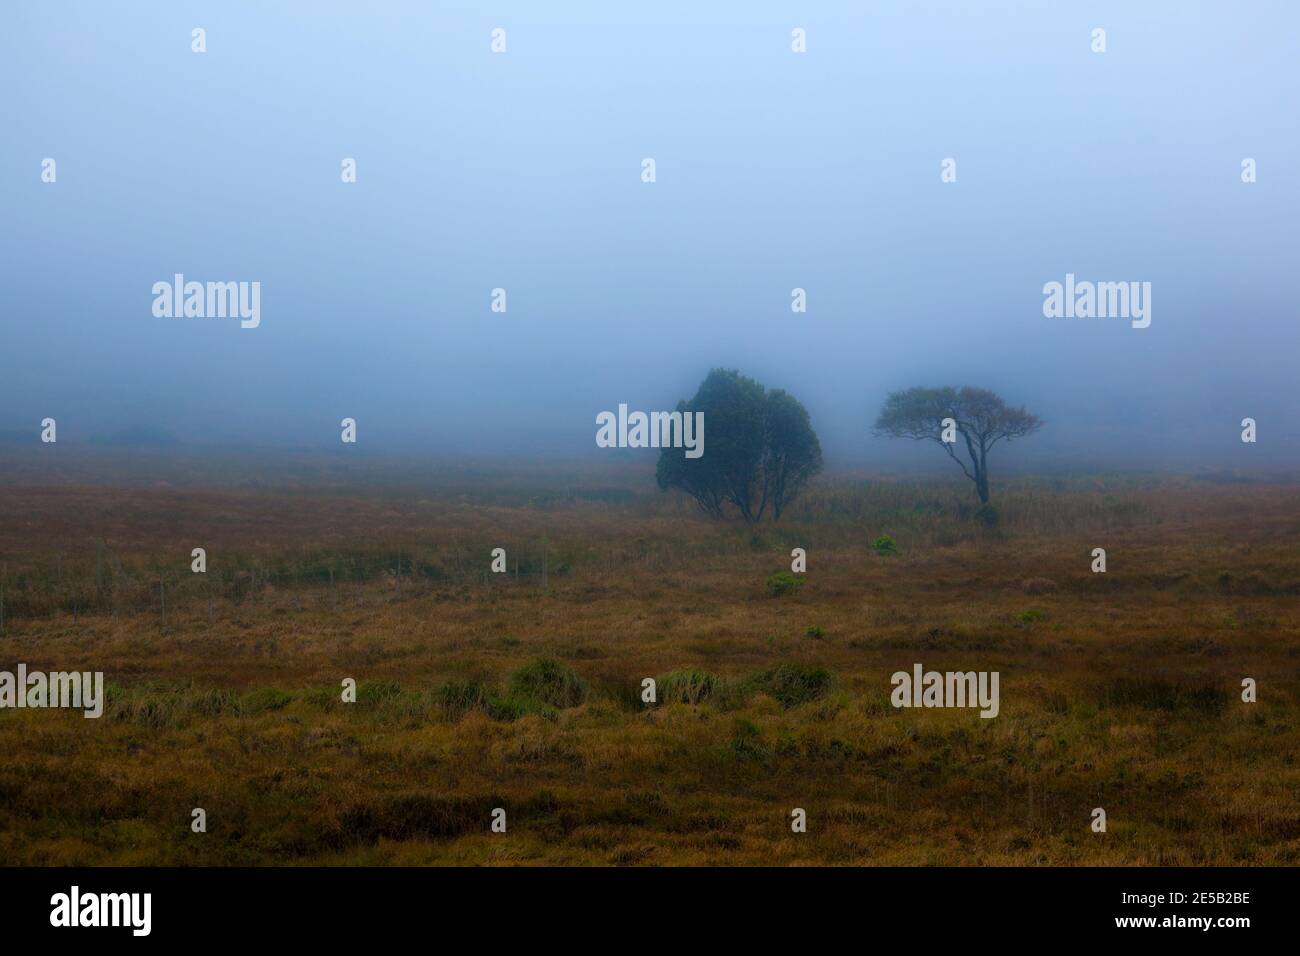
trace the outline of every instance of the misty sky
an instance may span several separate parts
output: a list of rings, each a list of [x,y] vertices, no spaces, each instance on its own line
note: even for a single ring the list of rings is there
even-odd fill
[[[438,3],[42,3],[0,9],[0,429],[31,429],[53,415],[63,442],[148,425],[196,442],[337,446],[340,418],[355,417],[366,449],[595,454],[595,414],[613,408],[670,409],[714,366],[734,367],[805,401],[831,463],[889,463],[910,450],[868,435],[887,390],[919,384],[981,384],[1043,416],[1048,428],[1013,451],[1029,467],[1300,464],[1295,238],[1300,210],[1300,5],[1293,3],[830,3],[566,2]],[[1152,282],[1152,323],[1044,318],[1042,286],[1070,272],[1082,279]],[[261,281],[261,324],[153,317],[151,286],[179,272],[196,281]],[[1258,419],[1259,444],[1242,446],[1239,421]],[[489,312],[492,288],[507,289],[509,312]],[[807,289],[808,313],[790,312],[791,288]],[[808,53],[791,53],[791,28],[807,29]],[[191,53],[191,28],[206,28],[208,53]],[[357,159],[358,183],[340,182],[342,158]],[[957,183],[940,183],[940,162],[957,159]],[[1240,182],[1244,157],[1258,161],[1258,183]],[[506,29],[507,53],[490,52],[492,28]],[[642,158],[656,159],[657,183],[641,182]],[[1096,26],[1107,29],[1107,53],[1089,50]],[[40,182],[45,157],[57,160],[57,183]]]

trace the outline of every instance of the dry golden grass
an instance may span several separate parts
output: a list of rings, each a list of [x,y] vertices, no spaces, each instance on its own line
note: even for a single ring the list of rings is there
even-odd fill
[[[1177,479],[1007,482],[1000,490],[1001,526],[992,532],[964,516],[962,488],[942,483],[823,482],[782,526],[750,529],[697,519],[683,503],[647,493],[640,472],[623,484],[603,478],[576,492],[483,484],[479,490],[394,481],[391,486],[212,490],[195,481],[158,487],[60,482],[8,486],[0,496],[0,552],[6,601],[0,668],[103,670],[112,687],[102,720],[51,710],[0,711],[0,859],[21,864],[1290,864],[1300,859],[1300,699],[1297,694],[1300,498],[1294,485],[1223,486]],[[894,710],[888,677],[917,661],[930,669],[999,670],[1002,714],[988,721],[972,710]],[[587,682],[585,702],[561,709],[512,699],[509,675],[539,658],[556,658]],[[714,675],[715,693],[701,703],[640,704],[640,679],[686,670]],[[755,678],[785,663],[826,670],[832,684],[813,700],[786,706]],[[771,599],[763,584],[797,545],[809,549],[807,583],[795,594]],[[479,684],[491,703],[448,709],[448,683]],[[507,548],[511,573],[487,576],[490,548]],[[898,540],[897,556],[879,557],[868,546],[882,532]],[[208,575],[189,574],[190,548],[208,549]],[[338,702],[342,677],[362,685],[357,704]],[[1108,549],[1108,574],[1090,573],[1092,547]],[[207,809],[208,833],[189,832],[191,807]],[[791,808],[808,810],[808,834],[790,833]],[[1259,703],[1240,702],[1240,680],[1258,680]],[[507,808],[509,832],[490,833],[490,811]],[[1090,832],[1090,811],[1106,808],[1108,833]]]

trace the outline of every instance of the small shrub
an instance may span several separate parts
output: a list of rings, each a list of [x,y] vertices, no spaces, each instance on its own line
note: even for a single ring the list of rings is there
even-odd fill
[[[1045,618],[1045,613],[1039,610],[1031,609],[1017,615],[1017,620],[1024,624],[1031,624]]]
[[[534,699],[511,696],[509,697],[491,697],[486,704],[486,712],[491,719],[506,722],[513,722],[528,714],[535,714],[549,720],[558,719],[558,712],[555,707]]]
[[[810,625],[806,630],[806,636],[815,639],[822,639],[825,635],[825,631],[820,625]]]
[[[886,534],[878,537],[872,544],[872,549],[879,555],[893,555],[897,554],[897,548],[896,543],[891,536]]]
[[[786,663],[770,669],[756,676],[753,681],[753,688],[769,695],[788,708],[817,699],[825,695],[831,684],[831,674],[824,668],[792,663]]]
[[[803,586],[804,580],[789,572],[783,571],[771,575],[766,582],[769,595],[774,598],[797,592]]]
[[[107,701],[106,712],[111,719],[137,722],[154,728],[175,727],[181,722],[185,708],[181,690],[161,684],[147,683],[128,687],[110,683],[105,689]],[[222,713],[218,705],[225,697],[214,697],[210,715]],[[199,713],[199,701],[205,698],[205,694],[194,702],[193,709]],[[221,695],[229,692],[211,691],[212,695]]]
[[[212,688],[192,689],[188,692],[178,690],[166,695],[172,698],[171,703],[172,712],[178,717],[188,710],[202,717],[216,717],[228,714],[240,714],[243,709],[243,705],[235,690]]]
[[[662,703],[674,702],[695,705],[712,697],[722,689],[722,680],[714,675],[703,671],[685,670],[671,673],[659,678],[657,682],[659,698]]]
[[[587,694],[587,683],[574,671],[552,658],[540,658],[518,669],[510,677],[509,696],[522,702],[533,701],[561,709],[578,706],[585,701]]]

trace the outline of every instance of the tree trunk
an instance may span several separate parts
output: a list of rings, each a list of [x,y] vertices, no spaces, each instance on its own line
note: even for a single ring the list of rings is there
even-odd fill
[[[989,491],[986,458],[987,450],[984,438],[980,437],[979,456],[976,462],[977,490],[982,504],[987,505],[989,501]]]
[[[981,461],[975,460],[975,474],[973,479],[978,496],[982,504],[988,504],[989,498],[989,492],[987,472]]]

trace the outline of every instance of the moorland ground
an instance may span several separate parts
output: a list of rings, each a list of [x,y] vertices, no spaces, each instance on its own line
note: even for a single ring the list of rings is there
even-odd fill
[[[995,483],[996,527],[979,520],[966,487],[945,481],[831,477],[818,482],[780,524],[752,528],[699,517],[683,499],[657,494],[646,467],[405,470],[302,459],[269,469],[102,454],[80,471],[27,460],[6,463],[0,494],[0,668],[103,670],[110,689],[102,719],[56,710],[0,710],[0,859],[9,864],[1293,864],[1300,860],[1300,556],[1300,484],[1144,476],[1018,478]],[[918,663],[929,669],[1000,672],[1000,715],[983,720],[974,709],[894,709],[889,675]],[[801,586],[775,597],[767,585],[799,546],[809,555]],[[507,550],[508,572],[489,573],[492,548]],[[640,701],[642,678],[657,678],[659,702]],[[192,548],[207,549],[207,573],[190,572]],[[792,808],[807,810],[807,833],[791,833]],[[490,832],[494,807],[507,809],[507,833]],[[1258,703],[1240,700],[1244,677],[1258,681]],[[207,811],[207,833],[190,831],[194,807]],[[359,683],[356,703],[341,702],[341,680]],[[1093,808],[1106,809],[1107,833],[1091,832]],[[1091,572],[1096,547],[1107,549],[1107,573]],[[887,533],[897,553],[878,554],[871,543]]]

